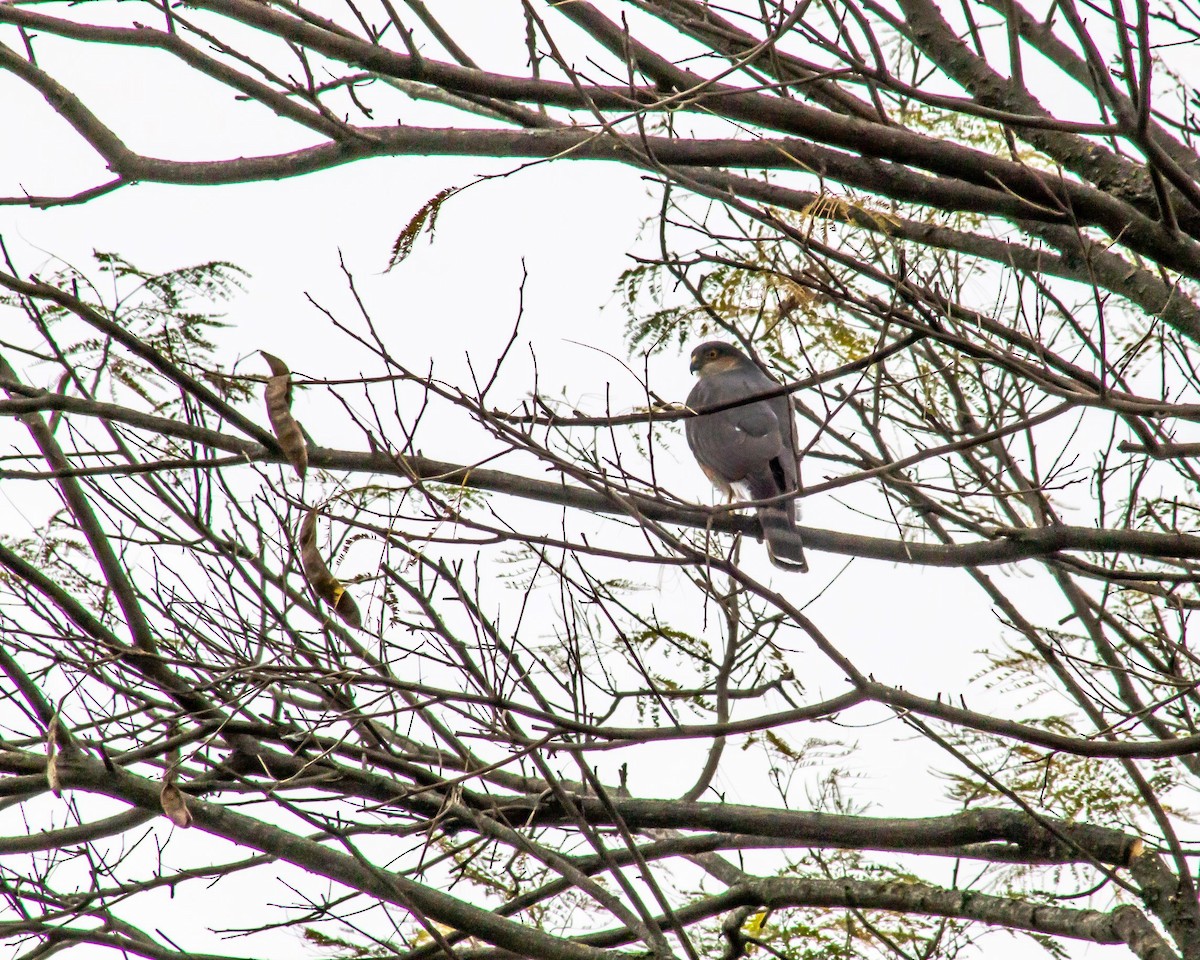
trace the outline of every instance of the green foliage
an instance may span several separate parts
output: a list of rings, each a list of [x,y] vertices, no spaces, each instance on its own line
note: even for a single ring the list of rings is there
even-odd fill
[[[92,611],[102,615],[111,599],[102,580],[89,578],[84,571],[91,569],[91,552],[76,528],[69,523],[69,517],[60,512],[40,529],[39,535],[22,537],[0,536],[0,542],[53,579],[59,586],[76,596],[88,598]],[[0,581],[14,588],[20,585],[20,580],[6,570],[0,570]]]
[[[1004,137],[1002,128],[998,124],[967,113],[946,110],[907,100],[896,109],[896,121],[912,128],[923,130],[934,136],[999,155],[1009,156],[1008,145]],[[1022,153],[1021,160],[1026,161],[1039,154],[1026,148]]]
[[[956,956],[975,941],[982,932],[968,923],[935,917],[848,908],[791,908],[757,912],[744,921],[741,932],[757,956],[763,948],[771,955],[796,960],[853,960],[902,956]],[[918,877],[899,868],[877,862],[856,851],[813,851],[791,862],[776,874],[781,877],[827,881],[845,881],[909,885],[920,881]]]
[[[788,369],[798,369],[794,344],[800,339],[815,356],[827,356],[838,363],[856,360],[870,352],[873,340],[855,324],[853,316],[795,279],[804,266],[796,261],[795,244],[780,240],[774,232],[756,224],[743,226],[752,236],[744,242],[729,241],[697,254],[708,269],[693,285],[694,297],[678,303],[676,285],[667,283],[676,267],[660,263],[641,264],[622,273],[615,288],[627,314],[625,333],[631,349],[650,349],[657,352],[713,337],[752,341],[762,356]],[[839,209],[846,201],[830,201],[809,215],[776,211],[775,216],[803,225]]]
[[[656,264],[642,264],[623,271],[619,277],[615,289],[620,296],[627,315],[625,330],[631,349],[652,345],[661,350],[672,344],[681,350],[695,330],[690,322],[702,312],[697,307],[665,306],[662,300],[662,288],[663,266]],[[698,329],[703,332],[705,328],[702,323]]]
[[[490,495],[488,491],[467,487],[461,484],[451,484],[432,481],[426,481],[422,485],[425,490],[434,492],[445,499],[447,503],[453,504],[455,512],[463,512],[469,509],[481,507],[487,503]]]
[[[948,796],[965,806],[1008,804],[1011,794],[1045,815],[1139,833],[1149,830],[1152,819],[1142,794],[1120,766],[1105,759],[1051,753],[1042,748],[998,739],[979,732],[960,731],[953,741],[988,772],[985,778],[957,772],[943,774],[948,783]],[[1014,720],[1064,736],[1079,736],[1079,719],[1072,715],[1038,713],[1039,705],[1057,690],[1047,662],[1033,650],[1012,646],[986,655],[989,664],[974,679],[1012,698]],[[1088,640],[1064,631],[1045,631],[1064,659],[1075,664],[1075,670],[1092,674],[1095,683],[1104,684],[1105,675],[1086,654]],[[1185,782],[1187,776],[1176,759],[1140,761],[1141,772],[1160,800]],[[1172,816],[1189,821],[1193,816],[1186,810],[1164,803]],[[1175,688],[1164,685],[1163,692],[1168,695]],[[1019,691],[1024,697],[1020,702],[1013,694]],[[1071,655],[1074,650],[1081,651],[1078,660]]]
[[[358,960],[358,958],[381,957],[390,955],[394,951],[385,947],[377,947],[372,949],[360,944],[326,934],[312,927],[305,927],[303,931],[303,937],[309,943],[341,960]]]
[[[946,214],[921,207],[908,208],[847,189],[834,194],[820,181],[816,198],[802,211],[766,208],[770,224],[727,211],[728,229],[718,229],[705,219],[706,246],[663,261],[641,263],[621,273],[615,288],[626,313],[625,335],[631,347],[659,351],[681,348],[712,336],[752,343],[761,357],[783,372],[795,373],[823,359],[834,365],[857,361],[871,352],[875,340],[838,295],[817,291],[846,289],[864,296],[891,296],[893,291],[877,289],[859,271],[823,260],[820,277],[809,276],[809,257],[794,235],[812,238],[872,265],[902,259],[907,273],[937,276],[937,284],[952,290],[975,265],[969,258],[946,255],[935,248],[898,241],[891,234],[900,217],[966,230],[984,230],[983,218],[971,213]],[[969,115],[911,102],[900,102],[896,115],[909,127],[966,146],[1008,156],[1011,149],[1000,125]],[[667,206],[685,225],[698,221],[685,207],[690,201],[672,192]],[[1024,150],[1020,159],[1052,168],[1036,151]],[[968,378],[962,387],[969,398],[979,393]],[[930,400],[945,410],[949,398],[938,395]],[[908,54],[903,44],[893,51],[899,63]],[[783,235],[777,224],[790,226],[793,235]],[[756,172],[763,180],[770,180],[769,172]],[[921,380],[921,370],[909,374]],[[805,356],[796,356],[802,344]]]
[[[710,657],[712,653],[711,645],[706,641],[683,631],[659,623],[645,629],[635,631],[625,636],[625,640],[632,646],[647,654],[658,651],[670,653],[672,650],[687,657],[702,659]]]
[[[1001,745],[983,735],[962,735],[958,739],[959,746],[968,748],[990,775],[985,779],[956,772],[943,774],[949,783],[948,796],[966,805],[994,806],[1007,803],[1008,795],[1015,795],[1034,808],[1050,816],[1135,832],[1147,830],[1146,804],[1140,793],[1120,767],[1102,759],[1048,753],[1044,750],[1018,744]],[[1163,796],[1180,783],[1180,776],[1171,761],[1146,761],[1146,778],[1155,794]],[[1021,722],[1065,734],[1077,734],[1076,726],[1063,718],[1025,718]],[[1191,820],[1184,811],[1167,807],[1174,817]]]
[[[199,379],[206,380],[232,401],[248,399],[256,385],[222,375],[214,358],[217,348],[213,335],[227,325],[216,308],[239,292],[248,273],[230,262],[215,261],[154,273],[140,268],[116,254],[97,251],[93,255],[100,275],[109,279],[106,290],[82,270],[70,265],[62,267],[44,279],[48,284],[73,291],[81,301],[140,339],[147,347]],[[47,336],[52,338],[85,389],[92,391],[106,385],[115,399],[123,386],[164,414],[176,411],[180,401],[174,392],[164,397],[160,391],[161,377],[151,366],[114,344],[111,338],[69,323],[74,314],[64,306],[48,303],[40,308]],[[0,301],[11,306],[21,306],[17,297],[5,296]]]

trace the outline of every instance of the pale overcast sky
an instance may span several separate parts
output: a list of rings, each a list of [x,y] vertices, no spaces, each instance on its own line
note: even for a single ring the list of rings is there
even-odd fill
[[[642,221],[657,211],[657,201],[637,171],[616,165],[557,162],[475,186],[443,207],[434,244],[422,240],[410,260],[391,273],[383,273],[395,237],[422,204],[441,189],[515,168],[516,164],[477,159],[405,158],[362,162],[298,179],[224,187],[137,186],[79,206],[40,211],[0,207],[0,230],[21,273],[45,270],[60,258],[88,270],[91,250],[114,252],[151,271],[215,259],[230,260],[252,272],[245,293],[230,304],[227,360],[264,348],[280,355],[299,373],[337,377],[359,373],[361,358],[346,360],[328,347],[335,336],[306,294],[338,311],[350,311],[338,253],[355,274],[377,320],[386,322],[391,344],[414,369],[433,361],[447,379],[462,374],[464,352],[490,359],[505,344],[514,321],[523,260],[528,273],[522,334],[537,350],[545,392],[562,390],[581,409],[600,413],[609,387],[621,403],[638,402],[637,383],[618,363],[579,343],[624,355],[621,336],[624,317],[612,287],[637,243]],[[844,652],[888,681],[933,694],[943,676],[947,689],[960,687],[978,665],[973,653],[1002,632],[982,596],[942,589],[947,577],[937,571],[862,561],[825,591],[847,560],[815,554],[808,578],[785,580],[802,604],[818,596],[808,613],[833,630]],[[311,140],[278,122],[260,124],[254,109],[215,102],[209,112],[197,105],[207,93],[181,73],[178,82],[149,82],[139,70],[112,72],[111,61],[54,63],[54,44],[38,45],[48,67],[87,86],[111,112],[103,117],[133,144],[178,159],[280,151]],[[13,77],[0,73],[9,139],[0,156],[0,192],[68,193],[103,179],[103,169],[43,101]],[[848,757],[842,764],[863,777],[860,795],[878,804],[870,812],[897,816],[930,813],[944,785],[932,777],[914,777],[916,752],[889,750]],[[667,474],[677,493],[708,503],[713,495],[678,438]],[[663,397],[682,400],[691,384],[685,358],[666,357],[653,364],[654,387]],[[804,504],[806,524],[852,527],[858,520],[830,499]],[[667,796],[676,785],[670,768],[687,754],[670,745],[648,749]],[[317,437],[322,423],[317,391],[307,391],[296,401],[299,416]],[[762,794],[727,772],[717,782],[730,800],[762,800]],[[812,667],[834,690],[834,679],[806,648],[794,655],[797,675]],[[426,444],[427,455],[449,459],[465,454],[448,435],[439,449]],[[1018,945],[994,943],[995,956],[1038,955],[1024,940]],[[231,881],[231,924],[237,924],[238,881]],[[505,398],[516,404],[523,393],[514,382]],[[845,731],[869,743],[871,729]],[[266,372],[253,357],[245,370]],[[236,942],[213,946],[236,954]],[[904,627],[897,626],[896,609],[905,610]],[[163,892],[164,911],[177,908]],[[986,690],[972,706],[986,707]],[[891,744],[894,725],[881,738]]]

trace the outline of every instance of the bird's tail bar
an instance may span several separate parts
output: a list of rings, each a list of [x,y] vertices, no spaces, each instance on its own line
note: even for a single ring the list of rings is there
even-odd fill
[[[786,513],[778,510],[762,509],[759,514],[769,557],[774,564],[782,569],[807,573],[808,567],[804,553],[803,544],[799,531],[789,520]]]

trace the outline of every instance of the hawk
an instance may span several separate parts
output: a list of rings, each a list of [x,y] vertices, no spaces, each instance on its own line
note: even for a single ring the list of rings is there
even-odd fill
[[[728,404],[732,406],[685,420],[685,432],[690,449],[702,470],[723,494],[733,499],[736,490],[744,490],[751,500],[767,500],[798,492],[798,457],[790,400],[786,394],[759,400],[748,399],[776,388],[780,385],[762,372],[754,362],[734,346],[723,341],[710,341],[697,346],[691,354],[690,371],[699,377],[686,400],[689,410],[702,410]],[[793,496],[776,503],[757,507],[770,558],[779,567],[804,572],[808,571],[796,523],[796,500]]]

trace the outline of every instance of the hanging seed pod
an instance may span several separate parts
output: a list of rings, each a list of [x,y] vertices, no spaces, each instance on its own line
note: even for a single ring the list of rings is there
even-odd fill
[[[292,385],[290,370],[281,359],[265,351],[260,351],[270,368],[272,376],[266,381],[265,396],[268,415],[274,433],[286,457],[302,480],[305,476],[307,465],[307,446],[299,424],[291,413]]]
[[[61,781],[58,770],[58,761],[61,753],[60,746],[60,726],[57,712],[52,718],[48,728],[46,743],[47,762],[46,767],[46,778],[49,786],[55,797],[62,797]]]
[[[160,805],[166,817],[179,827],[186,829],[192,825],[193,817],[188,806],[186,796],[177,786],[178,769],[181,762],[181,753],[178,746],[174,746],[167,755],[167,764],[160,793]],[[173,739],[178,733],[177,725],[173,720],[168,723],[167,734],[169,739]]]
[[[340,618],[352,627],[361,628],[362,624],[361,615],[356,603],[338,579],[333,576],[317,548],[316,538],[317,508],[308,510],[300,529],[299,540],[301,566],[306,578],[320,599],[333,608]]]
[[[181,828],[189,828],[193,822],[193,817],[188,807],[185,795],[172,780],[167,780],[163,785],[160,791],[160,804],[165,815],[169,819],[177,826]]]

